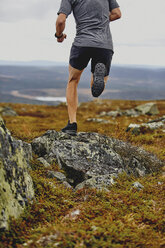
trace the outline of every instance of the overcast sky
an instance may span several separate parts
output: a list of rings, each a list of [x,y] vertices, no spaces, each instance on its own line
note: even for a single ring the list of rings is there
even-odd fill
[[[66,29],[67,39],[64,43],[61,44],[57,43],[54,37],[55,29],[55,22],[60,4],[60,0],[0,0],[0,60],[19,61],[44,60],[62,62],[67,62],[69,57],[70,48],[74,38],[75,32],[75,25],[73,15],[68,16]],[[118,0],[122,13],[122,18],[110,24],[113,37],[115,52],[113,63],[116,64],[124,64],[157,65],[165,66],[165,30],[164,26],[165,22],[165,0]]]

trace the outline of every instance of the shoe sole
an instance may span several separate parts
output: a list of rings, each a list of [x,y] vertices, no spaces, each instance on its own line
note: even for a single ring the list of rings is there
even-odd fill
[[[104,64],[103,63],[100,63],[96,64],[93,78],[94,78],[92,87],[91,89],[93,97],[97,97],[100,96],[103,91],[105,86],[104,81],[105,73],[106,69]]]

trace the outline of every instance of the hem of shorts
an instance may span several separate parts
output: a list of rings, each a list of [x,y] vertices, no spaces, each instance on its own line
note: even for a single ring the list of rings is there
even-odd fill
[[[94,44],[89,43],[83,44],[85,43],[82,44],[74,42],[71,44],[78,47],[90,47],[99,48],[106,49],[110,50],[114,52],[114,48],[111,46],[107,46],[109,45],[102,46]]]

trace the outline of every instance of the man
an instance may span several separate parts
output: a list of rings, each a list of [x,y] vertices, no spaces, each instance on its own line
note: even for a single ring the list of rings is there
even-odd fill
[[[63,42],[67,35],[63,33],[65,27],[66,19],[72,11],[75,19],[76,25],[76,36],[73,43],[70,54],[69,69],[69,78],[66,91],[66,95],[69,119],[68,123],[66,127],[61,130],[64,132],[72,135],[76,135],[77,129],[76,115],[78,102],[77,89],[78,84],[82,73],[84,69],[88,64],[88,63],[91,58],[91,70],[92,74],[91,83],[91,89],[93,97],[98,97],[103,91],[106,83],[108,79],[113,53],[113,46],[111,34],[109,26],[109,22],[119,19],[121,16],[121,14],[118,3],[114,0],[62,0],[60,8],[58,12],[58,17],[56,23],[56,30],[55,37],[57,38],[57,42]]]

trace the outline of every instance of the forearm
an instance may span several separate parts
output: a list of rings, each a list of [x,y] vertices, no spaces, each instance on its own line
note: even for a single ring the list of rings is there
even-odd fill
[[[66,16],[66,15],[61,13],[58,17],[56,23],[56,35],[59,36],[62,34],[65,28]]]
[[[63,32],[65,28],[65,22],[62,23],[56,22],[56,32],[57,36],[60,36]]]

